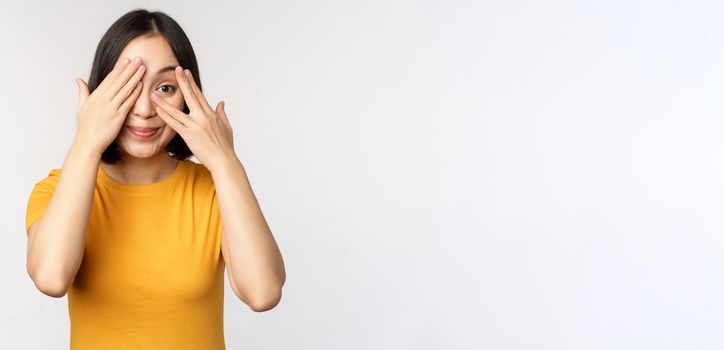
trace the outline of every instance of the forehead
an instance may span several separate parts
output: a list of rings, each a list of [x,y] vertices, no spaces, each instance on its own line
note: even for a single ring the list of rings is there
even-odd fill
[[[137,56],[141,57],[149,72],[155,72],[154,68],[169,65],[177,65],[179,64],[171,48],[166,39],[157,35],[152,36],[140,36],[133,39],[126,45],[119,56],[118,61],[122,60],[126,58],[132,59]]]

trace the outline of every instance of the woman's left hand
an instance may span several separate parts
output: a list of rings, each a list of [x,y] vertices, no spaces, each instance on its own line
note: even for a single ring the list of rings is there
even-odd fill
[[[229,157],[236,157],[233,145],[233,132],[224,109],[224,102],[220,101],[213,111],[200,89],[196,84],[190,71],[178,66],[175,70],[175,74],[186,103],[189,109],[188,115],[166,101],[155,92],[152,93],[152,100],[157,104],[156,111],[163,120],[183,138],[189,148],[198,159],[202,163],[209,168]]]

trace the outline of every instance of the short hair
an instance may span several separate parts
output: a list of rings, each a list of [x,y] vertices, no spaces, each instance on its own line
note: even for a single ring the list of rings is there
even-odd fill
[[[191,72],[198,88],[202,89],[196,57],[190,41],[178,23],[168,15],[160,11],[150,12],[144,9],[135,9],[125,14],[114,22],[105,33],[98,44],[95,54],[88,82],[89,92],[93,92],[113,69],[121,53],[127,44],[134,38],[145,35],[159,35],[167,40],[180,65]],[[185,160],[193,155],[186,143],[178,133],[174,137],[164,148],[174,159]],[[120,146],[115,139],[102,153],[101,161],[110,164],[115,164],[123,158]],[[184,101],[183,113],[189,113],[189,109]]]

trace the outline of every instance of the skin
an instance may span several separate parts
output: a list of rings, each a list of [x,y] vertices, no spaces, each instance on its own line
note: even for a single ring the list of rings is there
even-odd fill
[[[183,110],[184,98],[178,85],[174,71],[169,69],[157,75],[158,70],[168,66],[177,67],[179,63],[167,41],[161,36],[141,36],[135,38],[128,43],[119,56],[118,62],[125,58],[132,59],[137,56],[142,58],[145,69],[142,80],[142,89],[126,119],[124,125],[116,139],[124,155],[123,160],[113,165],[102,163],[101,166],[108,175],[121,182],[132,184],[145,184],[157,182],[171,174],[177,165],[177,161],[166,152],[161,149],[170,142],[177,133],[164,122],[157,114],[155,110],[156,105],[151,99],[151,93],[156,92],[160,93],[164,100],[179,110]],[[140,139],[127,129],[127,125],[139,127],[162,127],[152,139],[146,140]]]
[[[177,67],[175,73],[185,100],[190,110],[188,115],[165,101],[162,97],[152,95],[158,106],[156,110],[166,123],[179,133],[199,160],[210,170],[216,191],[220,214],[223,224],[221,247],[230,282],[235,294],[253,310],[258,312],[268,310],[276,306],[281,298],[281,291],[286,279],[285,267],[282,256],[249,182],[244,166],[235,153],[233,145],[233,134],[229,120],[224,109],[224,102],[219,102],[214,111],[196,84],[190,71]]]
[[[152,140],[138,140],[123,128],[116,138],[128,157],[114,166],[101,165],[106,172],[116,180],[127,183],[150,183],[159,181],[172,173],[177,162],[161,149],[178,133],[196,156],[212,174],[223,227],[221,249],[230,283],[235,295],[253,310],[259,312],[274,308],[281,299],[281,289],[286,279],[283,258],[251,187],[244,167],[234,151],[232,129],[222,101],[213,110],[189,73],[179,65],[164,38],[144,36],[136,38],[125,47],[119,59],[141,57],[141,61],[127,65],[121,78],[114,79],[108,84],[135,86],[136,82],[132,79],[125,83],[142,61],[150,74],[142,74],[142,89],[135,89],[138,96],[124,121],[124,125],[163,127]],[[27,271],[38,289],[49,296],[61,297],[66,294],[79,268],[83,254],[86,232],[101,153],[88,133],[77,135],[65,160],[56,188],[42,217],[28,229]],[[176,66],[174,70],[161,74],[155,72],[167,65]],[[188,115],[182,111],[184,103],[190,107]],[[163,85],[173,85],[179,87],[175,91]]]
[[[109,175],[114,174],[118,178],[144,183],[157,181],[173,172],[176,162],[162,149],[178,132],[194,154],[210,171],[214,180],[223,227],[221,244],[222,254],[231,286],[237,297],[257,312],[269,310],[278,304],[281,298],[281,289],[286,277],[281,253],[261,211],[243,166],[237,157],[233,145],[233,133],[221,101],[214,111],[188,71],[179,66],[166,40],[158,36],[136,38],[130,42],[120,55],[119,60],[139,56],[148,67],[142,78],[143,88],[128,116],[124,125],[156,127],[163,123],[164,127],[151,141],[139,140],[124,128],[118,137],[119,144],[130,157],[113,168],[109,167]],[[174,66],[175,70],[156,75],[154,73],[166,66]],[[189,114],[182,113],[184,102],[189,106]],[[164,84],[176,86],[171,93]]]

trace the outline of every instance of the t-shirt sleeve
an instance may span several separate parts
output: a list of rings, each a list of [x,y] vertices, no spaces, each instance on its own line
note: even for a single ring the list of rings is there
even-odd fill
[[[212,227],[216,228],[215,232],[220,233],[223,229],[223,225],[221,220],[220,213],[218,205],[217,194],[213,180],[210,172],[207,173],[208,181],[207,198],[211,198],[209,202],[211,215],[210,222]]]
[[[215,187],[212,176],[210,171],[202,165],[201,169],[202,184],[199,188],[203,191],[203,198],[202,203],[204,203],[203,208],[204,216],[203,221],[207,222],[209,232],[212,234],[217,246],[219,252],[221,252],[221,236],[223,229],[223,224],[221,219]]]
[[[223,222],[222,222],[218,205],[217,197],[215,189],[212,189],[211,202],[211,221],[214,227],[217,227],[216,232],[220,235],[223,230]]]
[[[42,215],[45,210],[56,187],[60,174],[60,169],[52,169],[47,177],[36,183],[31,193],[27,204],[26,215],[26,233],[27,233],[31,225],[37,221]]]

